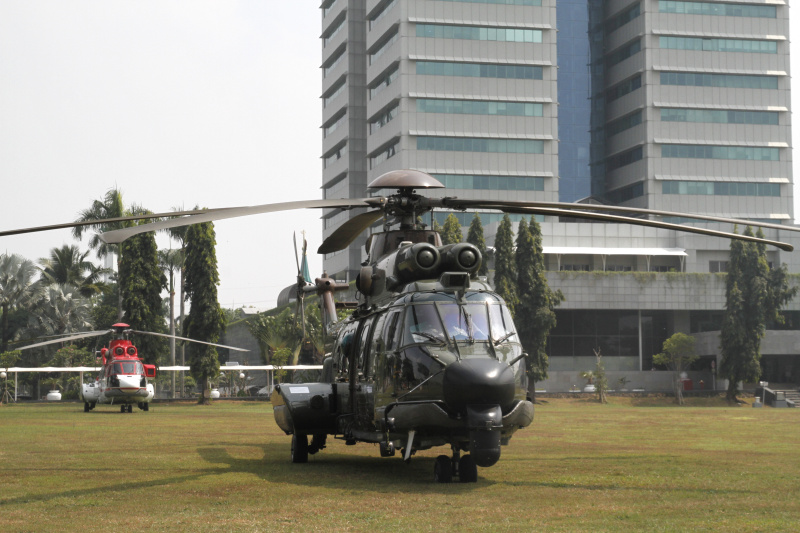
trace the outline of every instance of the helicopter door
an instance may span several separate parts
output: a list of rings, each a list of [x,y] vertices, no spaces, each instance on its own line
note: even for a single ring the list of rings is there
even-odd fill
[[[369,360],[370,340],[370,335],[372,331],[372,327],[375,322],[375,317],[372,316],[365,319],[361,322],[361,326],[358,337],[358,342],[355,348],[354,354],[356,358],[356,369],[359,378],[363,378],[366,373],[365,370]]]
[[[383,323],[382,334],[382,349],[376,350],[375,357],[375,368],[376,382],[380,390],[386,393],[394,394],[394,379],[397,367],[399,369],[399,340],[402,329],[402,308],[390,311],[387,315]]]

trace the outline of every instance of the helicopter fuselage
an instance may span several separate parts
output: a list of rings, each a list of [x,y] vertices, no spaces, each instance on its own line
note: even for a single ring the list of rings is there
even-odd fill
[[[529,425],[533,419],[533,405],[527,398],[528,383],[523,350],[510,314],[503,300],[484,282],[473,276],[481,255],[471,244],[439,247],[426,243],[405,243],[399,250],[361,273],[360,289],[367,299],[348,319],[338,324],[330,356],[324,360],[320,383],[280,384],[272,397],[276,422],[294,440],[314,436],[308,453],[315,453],[329,433],[351,444],[360,441],[380,444],[381,455],[393,455],[395,449],[402,449],[405,460],[418,450],[449,444],[453,451],[453,465],[457,464],[459,452],[466,451],[477,466],[491,466],[499,459],[501,445],[507,444],[514,432]]]
[[[120,405],[122,411],[132,412],[132,406],[136,405],[143,410],[149,410],[149,403],[154,396],[154,386],[148,382],[148,377],[155,377],[155,367],[151,365],[146,365],[140,360],[136,349],[128,339],[114,339],[108,348],[103,348],[100,353],[103,363],[102,370],[93,383],[83,383],[81,391],[81,397],[84,402],[84,411],[90,411],[97,403]]]

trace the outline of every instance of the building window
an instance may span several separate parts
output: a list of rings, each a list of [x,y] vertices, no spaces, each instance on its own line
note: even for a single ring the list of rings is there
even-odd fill
[[[605,271],[612,272],[631,272],[632,270],[632,266],[624,265],[608,265],[605,267]]]
[[[340,198],[346,198],[348,193],[349,185],[349,180],[345,179],[347,177],[347,173],[343,173],[337,178],[325,184],[323,190],[323,196],[325,199]]]
[[[662,183],[662,194],[696,195],[737,196],[769,197],[780,197],[780,184],[774,183],[723,182],[672,181],[666,181]]]
[[[586,272],[590,271],[590,266],[587,264],[561,264],[560,269],[562,271],[586,271]]]
[[[764,40],[727,39],[661,36],[659,39],[659,47],[663,49],[671,49],[701,51],[761,53],[777,54],[777,42]]]
[[[641,75],[637,75],[610,88],[606,94],[606,102],[608,103],[621,97],[637,89],[641,88]]]
[[[370,169],[374,168],[395,155],[396,155],[396,151],[399,144],[399,140],[395,140],[385,147],[381,149],[378,153],[370,157]]]
[[[543,67],[537,66],[514,65],[470,63],[417,61],[416,66],[416,74],[421,75],[432,75],[489,78],[514,79],[543,79]]]
[[[748,89],[778,89],[778,76],[739,75],[719,74],[711,74],[696,72],[661,72],[660,77],[660,84],[665,85],[694,86],[707,87],[739,88]]]
[[[375,24],[377,24],[391,9],[396,4],[396,0],[391,0],[384,4],[374,15],[369,18],[369,30],[371,30]]]
[[[636,39],[636,40],[617,49],[606,56],[606,64],[608,68],[619,63],[641,51],[641,43],[640,39]]]
[[[341,94],[344,90],[346,84],[343,78],[342,81],[337,85],[335,87],[328,95],[323,97],[323,107],[327,107],[331,101],[332,101]]]
[[[386,39],[376,50],[368,55],[369,66],[371,65],[378,59],[394,44],[397,39],[399,34],[398,31],[394,31],[391,36]]]
[[[542,31],[534,29],[486,27],[428,24],[416,24],[416,37],[453,39],[528,43],[542,43]]]
[[[543,104],[539,103],[506,102],[498,101],[451,100],[446,99],[417,99],[416,103],[417,111],[427,113],[459,114],[510,116],[520,116],[539,117],[543,116]]]
[[[779,112],[763,111],[719,110],[680,108],[661,108],[661,120],[671,122],[727,123],[738,124],[779,125]]]
[[[696,15],[727,16],[749,17],[762,18],[777,18],[777,11],[776,6],[739,4],[729,3],[692,2],[682,1],[659,0],[659,12],[664,13],[672,13]]]
[[[375,119],[369,123],[370,131],[370,135],[387,124],[396,117],[399,111],[399,105],[395,105],[386,111],[382,113]]]
[[[347,113],[345,113],[339,117],[332,123],[325,127],[324,127],[323,132],[324,138],[331,134],[343,124],[346,122]]]
[[[328,74],[338,67],[341,62],[346,56],[346,49],[347,48],[343,47],[340,53],[325,66],[323,68],[323,78],[328,76]]]
[[[711,159],[734,160],[779,161],[779,149],[768,147],[728,146],[665,144],[661,146],[661,155],[665,158],[688,158]]]
[[[419,136],[417,140],[417,150],[424,150],[471,152],[506,153],[533,154],[544,154],[544,141],[538,140],[481,138],[459,137],[441,137]]]
[[[323,13],[323,17],[327,16],[327,15],[336,4],[337,4],[338,0],[333,0],[329,2],[322,8]]]
[[[636,2],[636,4],[628,8],[606,22],[605,27],[606,32],[610,33],[623,26],[629,22],[640,16],[641,12],[640,4]]]
[[[643,146],[638,146],[632,149],[615,155],[608,158],[606,165],[607,169],[610,171],[626,166],[642,159],[643,157]]]
[[[618,204],[644,195],[644,186],[643,182],[639,182],[632,185],[610,191],[605,194],[605,198],[612,203]]]
[[[336,148],[331,152],[323,158],[323,168],[326,168],[340,159],[346,155],[348,150],[346,143]]]
[[[395,67],[382,76],[377,83],[370,87],[369,92],[369,98],[372,99],[379,94],[386,88],[392,84],[396,79],[399,73],[399,68]]]
[[[323,47],[327,46],[328,43],[332,41],[345,26],[346,20],[346,16],[344,16],[336,23],[334,23],[333,28],[328,33],[323,36]]]
[[[713,273],[728,272],[728,267],[729,261],[709,261],[709,272]]]
[[[612,136],[642,123],[642,111],[640,110],[620,118],[611,122],[607,125],[606,130],[609,136]]]
[[[447,188],[460,189],[485,190],[520,191],[544,191],[544,178],[532,176],[507,176],[473,175],[431,174]]]

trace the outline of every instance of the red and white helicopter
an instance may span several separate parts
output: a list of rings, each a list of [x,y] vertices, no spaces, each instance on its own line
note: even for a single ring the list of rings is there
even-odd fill
[[[140,359],[137,348],[126,336],[131,333],[160,336],[215,346],[238,351],[250,351],[244,349],[158,333],[134,330],[126,323],[113,324],[111,330],[88,332],[17,348],[21,350],[39,347],[46,345],[108,334],[114,332],[115,336],[108,345],[97,352],[97,362],[102,363],[102,367],[83,367],[47,370],[52,371],[64,370],[69,371],[100,371],[95,380],[88,383],[82,383],[80,396],[84,403],[84,412],[88,412],[95,408],[97,403],[105,404],[120,405],[120,412],[132,413],[134,403],[143,411],[149,411],[149,404],[155,393],[154,385],[148,381],[156,377],[156,365],[146,364]]]

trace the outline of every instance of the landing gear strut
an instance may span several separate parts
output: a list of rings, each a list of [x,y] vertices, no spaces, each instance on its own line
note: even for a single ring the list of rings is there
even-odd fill
[[[477,481],[477,466],[472,457],[468,454],[460,457],[460,450],[457,445],[451,445],[452,451],[452,458],[445,455],[441,455],[436,458],[434,466],[434,481],[441,483],[447,483],[452,482],[454,477],[458,477],[459,481],[463,483],[472,483]]]

